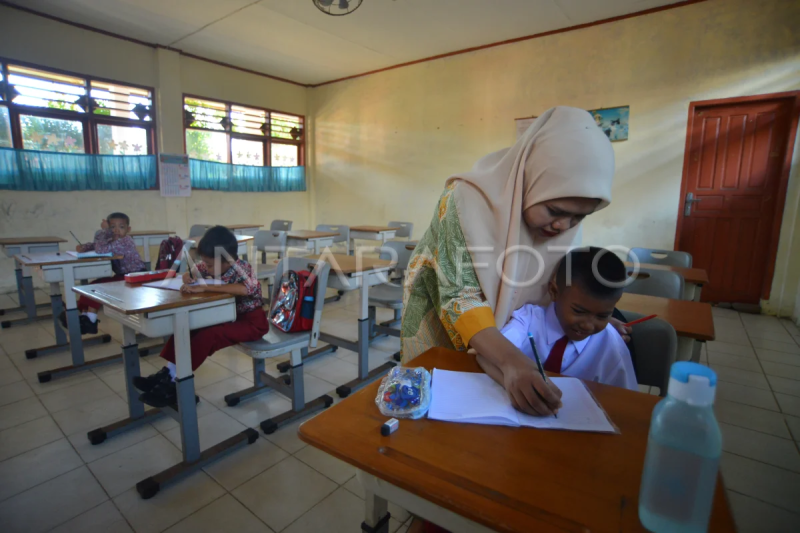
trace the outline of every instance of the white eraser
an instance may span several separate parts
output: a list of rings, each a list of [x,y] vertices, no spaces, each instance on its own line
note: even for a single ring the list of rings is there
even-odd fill
[[[385,423],[381,427],[381,433],[383,436],[387,436],[397,430],[399,426],[399,422],[396,418],[392,418]]]

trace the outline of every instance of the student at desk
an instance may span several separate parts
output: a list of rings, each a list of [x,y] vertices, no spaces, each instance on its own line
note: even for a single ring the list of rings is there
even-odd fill
[[[266,334],[269,329],[266,313],[262,307],[262,289],[250,264],[237,256],[238,243],[234,234],[224,226],[215,226],[207,231],[196,247],[201,261],[184,274],[181,291],[186,293],[215,292],[236,295],[236,321],[191,331],[190,336],[192,370],[197,369],[207,357],[220,350],[239,343],[254,341]],[[168,364],[158,372],[148,377],[138,377],[133,380],[134,387],[143,392],[139,399],[145,404],[159,408],[174,404],[178,398],[174,381],[176,373],[174,338],[170,337],[160,355]],[[197,278],[213,278],[223,281],[223,285],[210,285]]]
[[[634,390],[638,389],[630,352],[620,334],[609,322],[616,304],[621,297],[626,276],[626,267],[616,255],[602,248],[591,247],[572,250],[560,261],[554,278],[549,282],[548,289],[552,302],[545,307],[527,303],[515,311],[501,333],[530,359],[535,360],[528,334],[532,335],[545,370],[556,373]],[[496,367],[478,355],[479,362],[486,372],[502,385],[502,375],[498,374]],[[599,278],[594,274],[594,260]],[[568,265],[571,270],[568,283]]]
[[[115,276],[97,279],[91,283],[104,283],[123,280],[125,274],[143,271],[148,269],[139,254],[133,240],[128,234],[131,229],[129,216],[120,212],[114,212],[101,222],[101,229],[95,233],[94,242],[80,245],[75,248],[79,252],[85,252],[94,251],[98,253],[110,253],[123,256],[120,261],[111,261]],[[77,307],[81,314],[79,319],[81,334],[96,334],[98,330],[98,324],[97,312],[100,305],[84,296],[77,301]],[[62,313],[59,320],[66,329],[66,313]]]

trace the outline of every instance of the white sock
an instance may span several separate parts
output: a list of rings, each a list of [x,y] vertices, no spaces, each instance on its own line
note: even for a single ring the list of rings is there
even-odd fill
[[[88,312],[84,313],[91,321],[93,323],[95,323],[97,320],[97,314],[92,312]]]
[[[171,362],[167,362],[166,367],[169,371],[172,381],[175,381],[176,375],[176,368],[175,364]]]

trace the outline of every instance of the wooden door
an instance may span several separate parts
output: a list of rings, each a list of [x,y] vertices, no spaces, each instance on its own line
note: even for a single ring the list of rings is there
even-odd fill
[[[794,102],[794,98],[767,99],[694,106],[690,115],[678,226],[676,249],[689,252],[693,257],[693,266],[708,270],[710,284],[702,290],[703,301],[757,304],[771,281],[778,235],[785,187],[781,187]]]

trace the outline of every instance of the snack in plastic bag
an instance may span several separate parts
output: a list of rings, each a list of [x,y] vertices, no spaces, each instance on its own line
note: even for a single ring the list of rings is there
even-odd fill
[[[387,416],[398,418],[408,418],[415,419],[423,417],[427,413],[431,400],[431,374],[423,367],[410,368],[397,366],[391,369],[385,378],[381,381],[375,401],[381,413]]]

